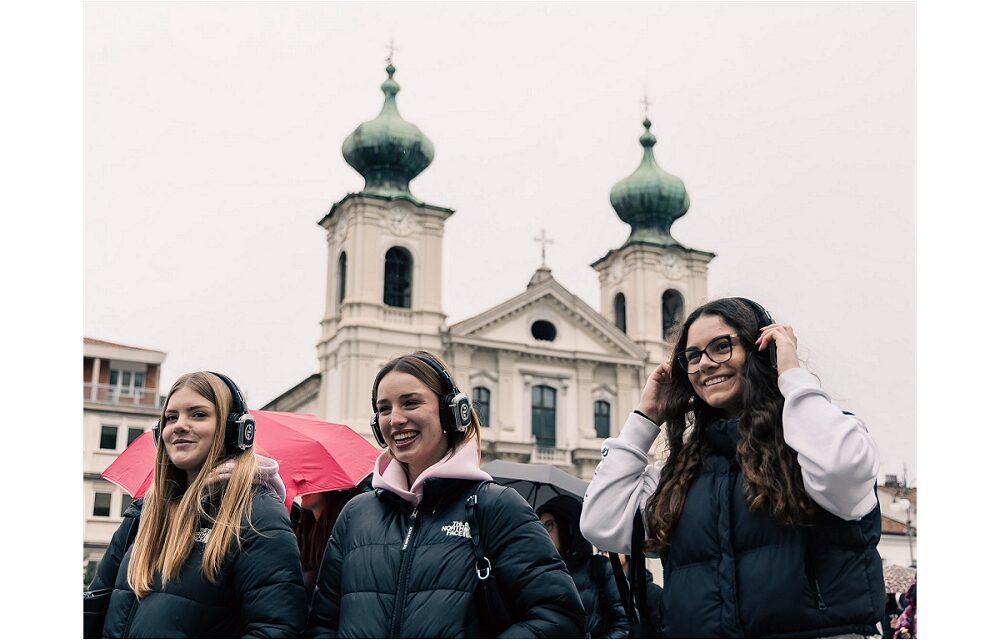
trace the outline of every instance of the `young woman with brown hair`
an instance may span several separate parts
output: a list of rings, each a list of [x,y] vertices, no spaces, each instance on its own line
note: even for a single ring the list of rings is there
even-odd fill
[[[881,565],[876,548],[880,535],[880,514],[874,489],[879,465],[878,451],[862,420],[837,408],[797,358],[795,334],[789,325],[775,323],[760,305],[744,298],[725,298],[700,306],[686,319],[671,358],[660,364],[648,378],[637,407],[617,438],[608,439],[586,496],[582,518],[583,534],[600,548],[641,557],[642,551],[660,556],[664,574],[658,634],[662,637],[860,637],[873,634],[884,604]],[[665,422],[666,460],[650,466],[646,455]],[[639,508],[645,524],[645,549],[631,549],[632,520]]]
[[[509,616],[508,628],[491,630],[501,637],[583,637],[584,610],[569,573],[530,506],[512,489],[490,483],[491,477],[479,468],[479,421],[466,396],[459,391],[443,362],[428,352],[415,352],[391,360],[378,371],[372,387],[373,436],[386,450],[376,460],[372,483],[374,489],[349,501],[339,517],[322,562],[310,610],[310,637],[417,638],[489,637],[474,595],[480,578],[495,576]],[[489,564],[478,572],[473,537],[481,538]]]

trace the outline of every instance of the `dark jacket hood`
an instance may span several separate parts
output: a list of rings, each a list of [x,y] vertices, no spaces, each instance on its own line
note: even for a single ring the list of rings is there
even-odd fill
[[[561,555],[565,561],[578,561],[586,559],[592,554],[592,544],[583,537],[580,528],[580,518],[582,510],[582,500],[570,495],[560,495],[551,499],[535,510],[540,517],[543,513],[550,513],[555,519],[559,528],[560,544],[562,548]]]

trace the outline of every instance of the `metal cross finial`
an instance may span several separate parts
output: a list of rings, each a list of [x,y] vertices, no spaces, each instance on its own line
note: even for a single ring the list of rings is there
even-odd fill
[[[547,238],[546,235],[545,229],[543,228],[539,237],[535,237],[534,241],[541,243],[542,261],[542,266],[545,266],[545,261],[546,255],[545,244],[553,244],[554,242],[551,238]]]
[[[649,106],[653,104],[648,100],[648,95],[644,95],[643,99],[641,103],[644,107],[644,119],[648,119]]]
[[[394,53],[399,50],[394,44],[394,39],[391,39],[389,44],[385,47],[389,50],[389,54],[385,61],[389,64],[392,64],[392,58]]]

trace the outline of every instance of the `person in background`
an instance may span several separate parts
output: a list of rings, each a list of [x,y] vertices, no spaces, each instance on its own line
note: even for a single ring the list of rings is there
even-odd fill
[[[335,523],[343,508],[349,500],[363,491],[363,486],[344,490],[336,490],[306,494],[301,497],[301,505],[293,504],[292,520],[299,550],[306,600],[310,601],[315,587],[316,579],[321,560]]]
[[[296,542],[283,501],[286,489],[277,474],[277,462],[254,454],[252,418],[235,383],[218,373],[196,372],[180,376],[170,389],[154,433],[156,449],[152,486],[145,496],[130,507],[130,518],[139,517],[135,542],[128,548],[126,523],[115,533],[90,589],[114,587],[104,624],[103,637],[301,637],[305,630],[306,608]]]
[[[536,509],[539,519],[565,563],[572,577],[587,614],[585,638],[626,638],[629,634],[629,624],[615,580],[609,559],[599,554],[594,554],[592,545],[581,534],[579,525],[582,501],[571,495],[561,495],[553,498]]]
[[[902,601],[903,609],[895,621],[893,628],[894,629],[893,638],[917,638],[917,596],[916,577],[914,577],[914,581],[903,596]]]
[[[392,359],[377,372],[371,392],[373,436],[386,450],[376,459],[372,483],[374,489],[351,500],[340,514],[322,561],[310,608],[309,631],[310,637],[371,638],[389,637],[422,638],[484,637],[485,611],[478,609],[474,593],[482,578],[495,578],[510,618],[509,628],[493,631],[501,637],[538,638],[583,637],[584,610],[569,573],[528,503],[513,489],[495,484],[480,467],[480,423],[467,397],[459,391],[444,363],[430,353],[419,351]],[[477,572],[471,526],[475,526],[491,565]]]
[[[650,374],[635,409],[616,438],[607,439],[584,502],[581,524],[584,536],[600,548],[635,555],[650,552],[659,554],[664,573],[660,637],[861,637],[875,634],[885,606],[882,567],[876,547],[880,537],[880,514],[875,490],[879,461],[877,447],[862,420],[840,410],[798,359],[796,335],[790,325],[775,323],[761,305],[744,298],[723,298],[698,307],[687,317],[671,355]],[[665,422],[666,460],[649,465],[647,455]],[[644,549],[631,549],[632,522],[638,508],[644,517]]]

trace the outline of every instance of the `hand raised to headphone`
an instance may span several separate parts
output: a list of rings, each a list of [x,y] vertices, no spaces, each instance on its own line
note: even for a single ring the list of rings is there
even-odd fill
[[[779,376],[789,369],[801,367],[797,352],[797,339],[791,326],[786,324],[774,323],[761,328],[761,335],[755,342],[758,346],[758,351],[764,351],[770,343],[775,345],[777,356],[777,371]]]
[[[672,373],[672,363],[669,354],[667,359],[660,363],[654,371],[649,375],[641,393],[639,404],[637,409],[652,420],[655,424],[660,425],[665,421],[667,390]]]

